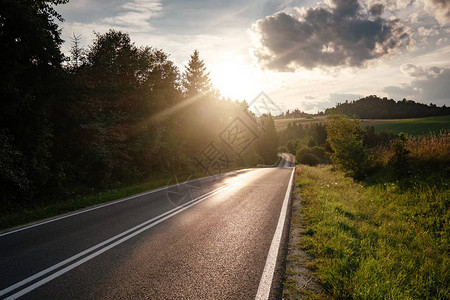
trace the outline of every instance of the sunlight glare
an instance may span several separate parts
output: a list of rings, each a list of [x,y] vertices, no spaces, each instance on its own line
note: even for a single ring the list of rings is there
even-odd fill
[[[211,71],[211,77],[213,84],[220,92],[225,97],[230,98],[233,100],[247,100],[252,98],[258,91],[256,80],[257,82],[257,74],[258,70],[254,69],[251,65],[245,63],[241,57],[237,57],[233,59],[235,60],[223,62],[215,67]]]

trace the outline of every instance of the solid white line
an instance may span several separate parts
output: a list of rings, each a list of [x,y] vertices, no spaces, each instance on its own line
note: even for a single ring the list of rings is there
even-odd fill
[[[0,237],[4,236],[18,232],[35,227],[63,219],[98,209],[136,198],[142,196],[161,191],[165,189],[173,187],[178,184],[174,184],[172,185],[163,187],[152,190],[127,197],[111,202],[101,205],[79,211],[58,217],[31,225],[20,228],[0,234]],[[211,178],[217,176],[223,176],[232,172],[238,173],[246,171],[251,169],[244,169],[242,170],[232,171],[215,175],[212,175],[207,177],[199,178],[189,181],[182,183],[190,183]]]
[[[260,281],[255,299],[260,300],[267,300],[269,297],[277,259],[278,254],[282,236],[283,232],[284,225],[287,212],[288,203],[290,198],[294,175],[295,166],[292,171],[288,186],[283,203],[275,233],[273,237],[272,241],[266,261],[266,263]]]
[[[173,209],[138,225],[115,236],[77,254],[67,259],[48,268],[29,277],[0,291],[0,296],[8,293],[48,273],[57,269],[62,266],[75,260],[121,237],[126,236],[120,240],[100,250],[77,262],[47,277],[7,298],[8,299],[16,299],[14,298],[9,298],[22,293],[18,297],[26,293],[51,280],[81,264],[80,261],[84,262],[102,253],[111,248],[111,245],[117,245],[128,239],[145,230],[152,227],[157,224],[202,201],[211,196],[216,194],[229,187],[232,183],[221,187],[220,187],[188,202],[179,207]],[[144,228],[137,231],[127,236],[126,235],[135,230],[145,225],[149,225]],[[61,273],[62,270],[66,270],[65,272]],[[35,288],[28,289],[33,286]],[[21,291],[27,291],[24,293]],[[35,284],[42,283],[39,285]],[[89,256],[90,258],[86,260]],[[55,274],[60,274],[56,276]],[[102,251],[103,249],[107,250]],[[52,279],[47,280],[48,278]]]

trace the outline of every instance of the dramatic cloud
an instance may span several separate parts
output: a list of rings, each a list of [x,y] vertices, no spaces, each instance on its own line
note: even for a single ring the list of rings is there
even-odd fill
[[[441,105],[445,104],[450,105],[450,68],[444,68],[434,67],[426,69],[410,64],[409,64],[402,67],[402,71],[408,75],[416,79],[409,84],[407,84],[400,86],[387,86],[384,90],[390,97],[395,99],[410,98],[428,103],[432,102]]]
[[[394,53],[410,43],[410,35],[407,29],[396,19],[385,19],[380,16],[383,11],[382,5],[377,4],[366,9],[356,0],[332,0],[329,7],[324,5],[318,7],[299,10],[301,13],[297,16],[281,13],[269,16],[256,22],[254,30],[258,37],[258,44],[253,51],[260,64],[270,69],[281,71],[291,71],[301,67],[311,69],[315,67],[334,66],[363,66],[367,61]]]
[[[435,17],[441,25],[444,25],[450,23],[450,0],[424,0],[425,4],[425,5],[428,9],[430,13],[434,13]]]

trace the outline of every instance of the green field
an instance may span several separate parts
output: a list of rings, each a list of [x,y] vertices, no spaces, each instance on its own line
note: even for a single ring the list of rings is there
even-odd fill
[[[367,126],[374,126],[377,132],[388,131],[396,134],[402,132],[415,136],[422,135],[427,135],[431,133],[436,134],[442,131],[450,131],[450,116],[441,116],[437,117],[416,118],[406,119],[362,119],[360,124],[363,128]],[[278,131],[286,129],[287,125],[294,122],[304,124],[328,122],[326,116],[321,116],[319,117],[315,117],[311,119],[302,118],[294,119],[275,119],[275,126]]]
[[[370,126],[374,126],[377,132],[386,131],[397,133],[404,132],[411,135],[427,135],[431,133],[436,134],[442,131],[450,131],[450,116],[441,116],[437,117],[418,118],[410,119],[392,119],[388,120],[384,119],[378,119],[368,120],[370,119],[361,120],[361,127]]]

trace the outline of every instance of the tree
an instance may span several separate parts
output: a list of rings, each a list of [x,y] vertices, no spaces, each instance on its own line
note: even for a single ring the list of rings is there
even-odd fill
[[[1,143],[0,158],[0,193],[6,201],[29,199],[47,183],[51,175],[52,163],[53,128],[52,119],[54,105],[57,101],[56,92],[61,79],[63,55],[60,50],[61,43],[60,32],[55,20],[63,21],[62,17],[54,10],[53,6],[68,2],[65,0],[1,0],[0,5],[0,105],[0,139]]]
[[[81,34],[79,35],[75,35],[75,33],[73,33],[73,37],[71,39],[71,44],[70,55],[71,53],[70,62],[70,67],[74,68],[75,69],[79,67],[83,62],[85,59],[85,49],[80,45],[81,41]]]
[[[184,91],[186,97],[191,97],[195,96],[199,94],[203,95],[207,95],[213,91],[211,81],[205,65],[203,61],[199,57],[199,53],[196,49],[191,56],[185,71],[183,83]]]
[[[275,126],[274,121],[271,115],[263,114],[260,118],[261,123],[263,131],[260,131],[260,135],[256,143],[256,147],[259,155],[263,158],[265,164],[271,164],[275,160],[277,155],[278,139],[278,135]]]
[[[72,114],[76,121],[71,137],[76,167],[77,176],[83,184],[99,187],[113,186],[117,183],[132,182],[147,175],[152,169],[159,168],[164,159],[171,158],[176,140],[172,133],[173,125],[170,118],[154,120],[152,117],[159,112],[175,104],[181,97],[178,87],[179,75],[177,69],[164,52],[147,47],[137,48],[131,40],[128,34],[118,31],[110,30],[103,34],[96,33],[96,38],[86,54],[86,59],[74,72],[79,92],[74,104]]]
[[[342,115],[334,115],[329,117],[329,121],[327,125],[327,140],[333,152],[331,154],[331,159],[334,164],[345,171],[347,175],[357,179],[362,179],[366,172],[368,157],[363,142],[363,138],[359,124],[357,119],[350,119]]]

